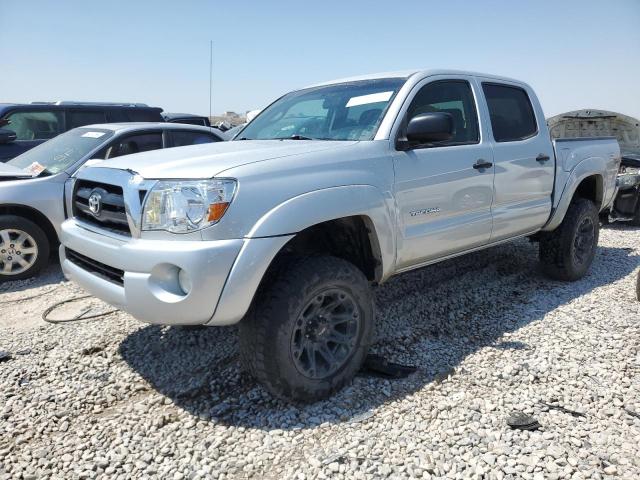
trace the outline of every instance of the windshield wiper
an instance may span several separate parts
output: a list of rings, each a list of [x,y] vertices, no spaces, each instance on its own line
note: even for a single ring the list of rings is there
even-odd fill
[[[273,139],[280,140],[317,140],[314,138],[308,137],[297,134],[295,134],[288,137],[277,137]]]

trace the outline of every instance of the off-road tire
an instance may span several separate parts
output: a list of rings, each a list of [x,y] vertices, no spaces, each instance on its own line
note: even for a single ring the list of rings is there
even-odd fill
[[[50,245],[49,240],[43,230],[35,223],[23,217],[12,215],[0,215],[0,231],[7,229],[13,229],[25,232],[33,238],[37,246],[37,255],[33,264],[26,270],[20,273],[8,275],[2,273],[2,268],[0,265],[0,282],[6,281],[26,279],[35,275],[47,265],[50,254]]]
[[[294,259],[275,275],[268,277],[259,290],[247,315],[240,323],[240,356],[243,367],[273,395],[286,401],[303,402],[314,402],[328,397],[346,385],[361,367],[373,337],[374,323],[374,310],[372,294],[367,279],[359,269],[348,261],[330,256],[313,256]],[[313,379],[301,373],[295,362],[292,344],[296,323],[310,301],[328,290],[344,291],[353,300],[359,315],[359,327],[350,351],[341,367],[327,378]]]
[[[557,229],[551,232],[544,232],[541,236],[539,246],[539,256],[543,272],[551,278],[564,281],[574,281],[583,277],[587,272],[594,258],[599,238],[599,220],[598,209],[592,201],[581,198],[573,199],[566,213],[563,221]],[[582,262],[578,261],[576,257],[576,237],[579,228],[590,221],[593,226],[593,240]]]

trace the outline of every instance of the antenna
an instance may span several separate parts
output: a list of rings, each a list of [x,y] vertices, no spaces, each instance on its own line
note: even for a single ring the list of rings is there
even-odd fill
[[[214,41],[210,40],[210,57],[209,80],[209,117],[211,120],[212,116],[212,83],[213,61],[213,42]]]

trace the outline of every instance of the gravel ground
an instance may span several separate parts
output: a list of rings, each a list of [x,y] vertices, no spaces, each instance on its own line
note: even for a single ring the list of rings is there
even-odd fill
[[[397,277],[377,290],[378,338],[374,350],[394,360],[418,366],[418,372],[406,379],[390,381],[362,375],[332,399],[309,406],[292,406],[273,400],[239,370],[235,328],[193,330],[142,325],[121,312],[105,318],[53,325],[40,321],[42,310],[56,301],[83,295],[52,266],[39,280],[0,284],[0,350],[9,351],[13,357],[0,363],[0,478],[144,478],[181,479],[210,478],[519,478],[640,478],[640,303],[635,298],[635,277],[640,261],[640,229],[620,227],[603,229],[597,258],[589,277],[570,285],[543,279],[536,264],[537,247],[523,240]],[[505,421],[512,411],[529,413],[542,424],[538,431],[511,430]],[[62,316],[109,308],[95,300],[65,309]]]

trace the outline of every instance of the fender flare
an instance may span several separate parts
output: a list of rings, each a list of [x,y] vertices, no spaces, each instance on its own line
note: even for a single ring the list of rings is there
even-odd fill
[[[595,177],[599,178],[602,188],[602,197],[598,206],[599,211],[607,205],[608,199],[611,195],[611,189],[606,186],[605,179],[601,172],[606,171],[606,167],[603,163],[603,159],[598,157],[592,157],[582,161],[572,169],[563,186],[559,201],[546,225],[541,229],[544,231],[551,231],[556,229],[562,222],[577,190],[582,181],[590,177]],[[556,182],[556,189],[560,186]]]
[[[371,185],[351,185],[332,187],[308,192],[289,199],[270,210],[258,220],[246,237],[251,238],[268,237],[295,234],[307,228],[320,223],[350,216],[366,216],[372,238],[374,250],[378,249],[382,265],[380,281],[389,277],[395,265],[396,243],[394,223],[391,213],[394,200],[389,192],[385,195],[380,189]]]

